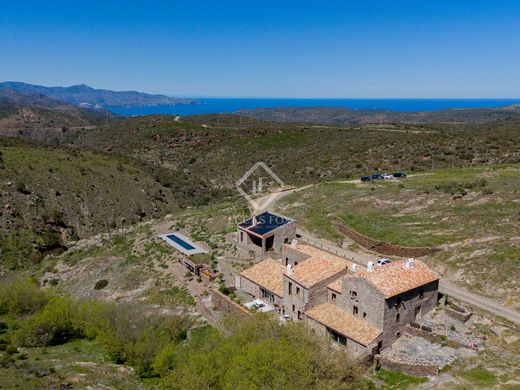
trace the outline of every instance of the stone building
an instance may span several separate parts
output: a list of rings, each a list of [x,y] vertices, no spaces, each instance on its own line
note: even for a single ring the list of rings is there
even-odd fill
[[[284,243],[288,243],[296,237],[296,225],[294,221],[284,216],[266,211],[263,213],[246,220],[238,225],[237,234],[237,248],[242,250],[248,253],[252,250],[258,257],[278,257]]]
[[[322,333],[326,331],[334,338],[335,331],[347,337],[339,342],[348,345],[349,337],[337,328],[337,319],[330,317],[325,318],[318,316],[321,311],[333,310],[328,305],[333,305],[347,315],[361,320],[366,324],[379,329],[381,334],[365,345],[366,352],[373,354],[389,346],[402,334],[404,326],[415,321],[435,307],[438,299],[438,275],[429,269],[423,262],[410,259],[405,261],[398,261],[379,267],[374,267],[370,264],[366,269],[356,266],[351,266],[347,275],[334,281],[328,285],[327,302],[317,307],[311,312],[307,313],[307,320],[315,328],[321,328]],[[359,350],[357,344],[355,348]]]
[[[283,244],[280,260],[267,259],[242,272],[238,278],[237,287],[248,292],[257,299],[262,299],[275,306],[278,312],[286,315],[295,320],[303,320],[319,334],[330,337],[335,342],[345,346],[355,356],[372,355],[391,345],[394,340],[400,336],[405,325],[413,322],[435,307],[437,303],[439,277],[422,262],[413,260],[398,261],[382,266],[375,267],[371,263],[367,268],[361,267],[347,260],[311,246],[297,243],[295,239],[289,244]]]

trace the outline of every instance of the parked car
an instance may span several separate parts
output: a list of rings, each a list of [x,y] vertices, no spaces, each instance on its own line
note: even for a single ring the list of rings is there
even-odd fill
[[[400,172],[395,172],[397,173],[393,173],[393,177],[398,178],[405,178],[408,176],[404,173]]]
[[[369,176],[364,176],[359,179],[363,182],[367,182],[371,181],[371,177]]]
[[[384,180],[384,177],[380,174],[373,174],[371,177],[372,180]]]
[[[292,319],[292,317],[287,314],[283,314],[280,316],[280,320],[283,322],[291,321]]]
[[[382,175],[385,181],[386,180],[393,180],[395,179],[393,175],[391,174],[386,173]]]
[[[377,261],[377,266],[383,266],[391,263],[391,260],[386,258],[382,258]]]

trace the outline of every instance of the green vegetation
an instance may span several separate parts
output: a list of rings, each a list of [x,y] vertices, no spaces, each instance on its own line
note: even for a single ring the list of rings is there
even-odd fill
[[[460,373],[460,376],[467,380],[474,386],[481,388],[490,388],[494,386],[497,382],[497,378],[496,378],[495,374],[484,368],[479,366],[468,370],[464,370],[464,371]]]
[[[166,375],[165,383],[168,388],[177,389],[229,389],[233,388],[246,389],[276,388],[281,389],[332,389],[364,389],[366,385],[361,379],[359,368],[353,367],[345,354],[325,346],[311,333],[297,323],[281,324],[262,316],[256,316],[252,318],[227,323],[230,332],[227,336],[211,330],[203,330],[204,336],[195,335],[189,343],[176,350],[162,356],[159,362],[162,370],[173,370]]]
[[[92,364],[102,367],[110,362],[132,366],[140,378],[155,378],[168,388],[188,389],[271,388],[362,389],[366,387],[360,368],[352,364],[345,353],[333,348],[298,323],[281,324],[269,317],[259,315],[239,321],[230,320],[225,325],[226,335],[208,326],[195,328],[190,333],[193,323],[188,315],[160,315],[139,304],[113,304],[96,301],[80,300],[59,296],[53,291],[39,292],[36,286],[28,280],[10,280],[10,286],[16,293],[6,289],[0,290],[1,313],[0,320],[4,326],[0,351],[0,385],[5,385],[7,376],[27,386],[63,380],[63,366],[56,368],[48,367],[45,374],[21,378],[18,369],[20,360],[26,360],[25,365],[39,366],[39,361],[45,360],[47,366],[52,362],[45,355],[52,354],[60,362],[67,360],[67,371],[91,374]],[[87,358],[85,367],[80,360],[70,361],[62,355],[67,352],[75,354],[75,359]],[[12,296],[20,297],[10,304]]]
[[[375,372],[375,377],[380,380],[384,382],[382,389],[406,389],[412,385],[428,382],[428,378],[410,376],[400,372],[392,371],[381,368]]]

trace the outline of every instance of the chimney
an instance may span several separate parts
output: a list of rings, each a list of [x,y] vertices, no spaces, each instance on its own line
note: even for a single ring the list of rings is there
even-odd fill
[[[367,271],[369,272],[373,272],[374,267],[374,263],[371,261],[370,260],[367,264]]]
[[[412,268],[415,262],[416,261],[412,258],[408,258],[410,259],[407,259],[405,263],[405,267],[409,269]]]
[[[357,264],[353,263],[355,264],[352,264],[350,269],[352,273],[356,273],[357,269]]]
[[[297,247],[298,241],[296,239],[292,239],[291,244],[291,248],[293,249],[297,249]]]
[[[291,275],[292,273],[292,266],[293,265],[289,264],[287,266],[287,275]]]
[[[256,226],[257,225],[257,221],[256,217],[253,217],[252,220],[252,226]]]

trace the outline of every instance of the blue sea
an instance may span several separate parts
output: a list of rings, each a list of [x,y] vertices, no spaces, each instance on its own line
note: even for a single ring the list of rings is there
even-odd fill
[[[520,98],[516,99],[307,99],[239,98],[194,98],[199,104],[184,105],[186,104],[174,105],[139,107],[125,107],[109,108],[115,113],[128,116],[158,114],[186,116],[191,115],[221,113],[231,113],[241,109],[247,109],[281,107],[343,107],[353,109],[386,109],[394,111],[433,111],[454,108],[488,108],[505,106],[513,104],[520,104]]]

